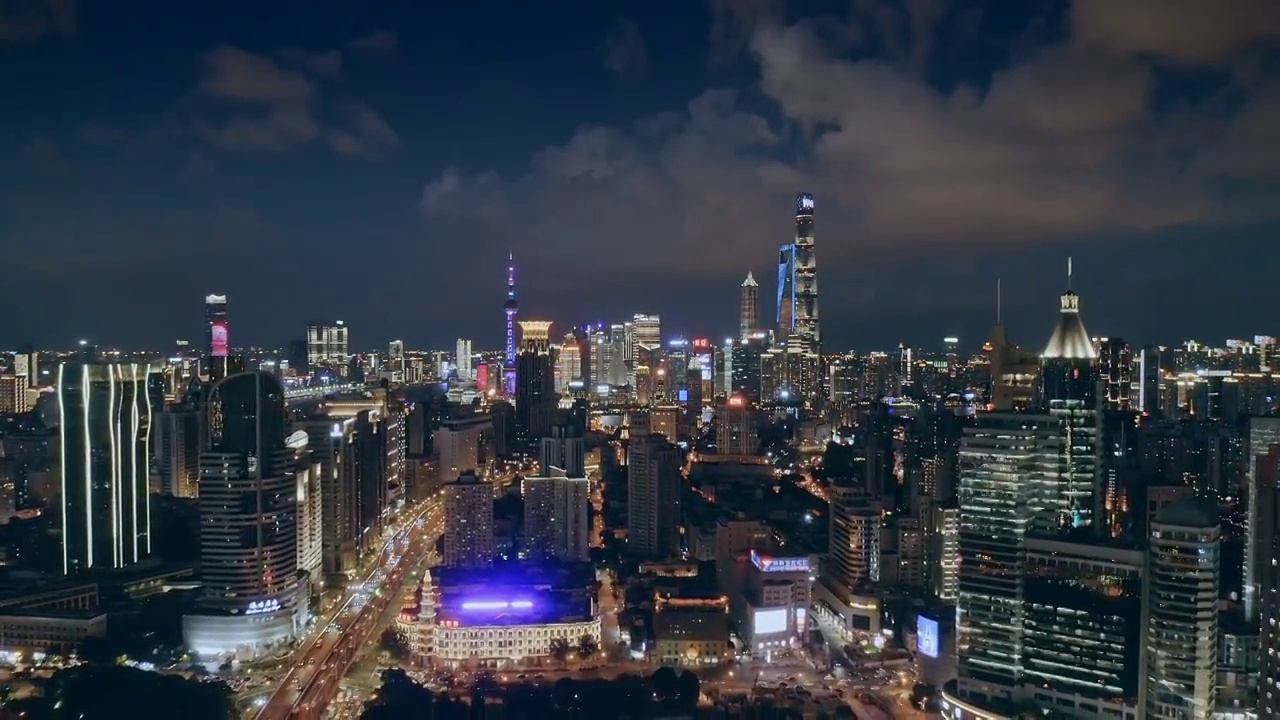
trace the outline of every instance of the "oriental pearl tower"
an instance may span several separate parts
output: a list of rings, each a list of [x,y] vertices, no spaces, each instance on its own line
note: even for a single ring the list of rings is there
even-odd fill
[[[515,272],[513,254],[509,254],[508,279],[508,290],[504,308],[506,323],[506,336],[503,377],[503,394],[507,397],[514,397],[516,390],[516,349],[514,331],[514,318],[518,311],[518,305],[515,293]]]

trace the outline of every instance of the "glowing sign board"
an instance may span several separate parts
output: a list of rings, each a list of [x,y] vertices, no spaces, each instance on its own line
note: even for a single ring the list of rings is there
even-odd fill
[[[750,559],[753,565],[761,572],[767,573],[786,572],[809,572],[811,567],[808,556],[790,557],[773,557],[761,554],[753,549],[750,553]]]
[[[257,601],[251,602],[245,612],[246,615],[253,615],[270,613],[280,611],[281,605],[278,599],[269,600]]]
[[[917,652],[927,657],[934,659],[938,658],[940,649],[939,626],[937,620],[919,614],[917,618]]]

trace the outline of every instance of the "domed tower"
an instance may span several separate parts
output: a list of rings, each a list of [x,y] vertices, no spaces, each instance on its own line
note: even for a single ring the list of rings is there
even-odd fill
[[[1098,388],[1099,379],[1097,354],[1079,316],[1079,298],[1070,288],[1072,263],[1068,259],[1068,290],[1062,295],[1058,321],[1041,357],[1040,407],[1059,418],[1061,434],[1057,456],[1058,471],[1055,496],[1049,500],[1053,511],[1047,518],[1050,529],[1078,528],[1092,525],[1097,533],[1104,530],[1101,487],[1101,417]]]
[[[1093,409],[1097,398],[1097,354],[1079,315],[1079,298],[1070,288],[1072,263],[1068,260],[1068,290],[1062,295],[1058,321],[1041,357],[1041,406],[1052,407],[1056,402]]]

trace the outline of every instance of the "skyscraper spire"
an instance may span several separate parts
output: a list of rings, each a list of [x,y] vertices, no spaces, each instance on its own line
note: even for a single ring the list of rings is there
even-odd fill
[[[758,305],[759,287],[750,270],[741,287],[740,322],[740,339],[744,341],[758,329]]]
[[[504,304],[506,331],[504,355],[503,385],[502,390],[504,395],[509,397],[514,396],[516,389],[516,362],[515,325],[514,318],[518,311],[515,289],[515,272],[513,252],[509,252],[508,279],[508,285],[507,298]]]

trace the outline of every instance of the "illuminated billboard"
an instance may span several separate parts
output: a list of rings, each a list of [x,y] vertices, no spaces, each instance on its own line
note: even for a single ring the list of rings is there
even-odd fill
[[[788,631],[788,613],[787,608],[757,609],[754,614],[753,634],[757,636],[784,633]]]
[[[763,555],[752,549],[750,553],[750,559],[753,565],[761,572],[767,573],[788,572],[802,572],[806,573],[810,571],[810,564],[808,556],[788,557],[775,557]]]
[[[939,658],[940,644],[939,624],[937,620],[920,614],[917,618],[917,653],[933,659]]]
[[[215,318],[211,323],[210,327],[211,353],[213,357],[228,357],[228,330],[225,318]]]

